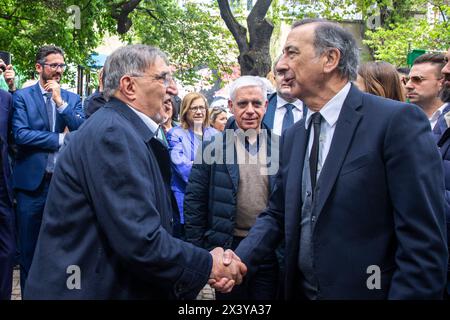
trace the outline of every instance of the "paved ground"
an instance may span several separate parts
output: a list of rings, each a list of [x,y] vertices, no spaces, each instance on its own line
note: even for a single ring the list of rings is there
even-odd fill
[[[11,299],[14,300],[21,300],[20,280],[20,272],[17,266],[14,270],[13,281],[13,287]]]
[[[14,269],[13,284],[12,296],[11,299],[14,300],[21,300],[20,281],[20,273],[18,267]],[[215,300],[215,292],[213,288],[212,288],[208,285],[206,285],[202,290],[197,297],[197,300]]]

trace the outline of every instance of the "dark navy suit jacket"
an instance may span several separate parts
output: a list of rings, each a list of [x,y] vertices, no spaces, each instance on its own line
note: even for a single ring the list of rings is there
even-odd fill
[[[133,110],[117,99],[113,99],[89,118],[81,128],[71,135],[71,139],[62,151],[52,179],[44,212],[41,230],[25,290],[26,299],[169,299],[184,298],[193,299],[206,283],[211,272],[212,260],[209,252],[171,236],[172,222],[172,201],[170,191],[170,159],[168,151]],[[68,288],[66,283],[71,273],[66,270],[72,265],[79,266],[81,286],[78,290]]]
[[[13,105],[12,128],[15,142],[18,148],[15,164],[13,170],[13,187],[19,189],[32,191],[38,188],[45,173],[47,163],[48,153],[58,151],[59,147],[59,133],[62,133],[67,126],[70,131],[77,130],[84,120],[84,116],[82,108],[81,101],[79,96],[65,90],[61,90],[62,99],[69,104],[61,114],[55,110],[56,116],[55,132],[51,132],[44,99],[38,83],[34,85],[17,91],[13,94]]]
[[[273,129],[275,114],[277,103],[277,94],[276,92],[268,96],[268,104],[266,112],[264,116],[263,121],[264,125],[269,129]]]
[[[12,98],[10,94],[6,91],[0,90],[0,150],[2,162],[2,168],[3,176],[4,177],[0,178],[0,183],[2,180],[5,184],[4,188],[5,188],[8,194],[7,197],[12,205],[13,197],[11,185],[10,168],[8,158],[8,144],[9,124],[10,116],[12,108]]]
[[[448,254],[446,240],[444,187],[442,163],[427,120],[422,110],[415,106],[363,93],[352,85],[339,116],[330,149],[317,183],[313,212],[312,235],[314,270],[319,286],[318,299],[438,299],[442,297],[446,281]],[[298,289],[299,279],[298,265],[300,232],[302,171],[307,144],[307,136],[303,119],[287,130],[282,139],[280,168],[275,188],[266,211],[259,216],[256,223],[236,251],[250,269],[254,268],[270,250],[275,248],[284,233],[286,243],[285,254],[285,298],[290,299],[303,295]],[[373,283],[369,278],[373,273],[369,266],[378,266],[380,273],[380,289],[370,289],[366,282]]]

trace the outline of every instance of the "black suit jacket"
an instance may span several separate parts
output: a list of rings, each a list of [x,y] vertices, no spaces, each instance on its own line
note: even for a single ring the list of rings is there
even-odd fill
[[[113,98],[107,105],[99,110],[76,132],[71,137],[70,141],[61,154],[50,187],[37,246],[25,289],[25,299],[161,299],[194,298],[207,281],[212,267],[212,261],[210,253],[171,236],[172,205],[169,187],[170,179],[170,160],[168,152],[139,117],[127,105]],[[67,267],[78,266],[81,271],[81,289],[69,289],[66,284],[69,275]]]
[[[314,271],[319,284],[318,299],[437,299],[442,297],[445,284],[448,254],[447,250],[444,205],[444,188],[442,164],[425,115],[418,107],[363,93],[352,85],[339,116],[330,149],[317,183],[312,236]],[[287,131],[282,139],[280,168],[275,189],[272,194],[268,209],[260,215],[249,235],[237,249],[237,253],[251,269],[258,264],[267,253],[276,246],[283,233],[286,241],[285,262],[285,297],[289,300],[302,293],[295,289],[299,282],[298,258],[299,254],[300,222],[302,204],[301,195],[302,170],[307,144],[304,118]],[[372,273],[371,266],[379,267],[381,289],[369,289],[367,283]]]

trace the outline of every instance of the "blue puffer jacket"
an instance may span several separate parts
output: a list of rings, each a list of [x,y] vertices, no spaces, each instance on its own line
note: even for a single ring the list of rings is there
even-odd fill
[[[226,149],[226,130],[222,134],[215,137],[209,142],[205,142],[203,146],[203,150],[212,144],[217,143],[216,139],[222,136],[223,164],[217,163],[208,164],[203,161],[201,164],[194,164],[189,179],[185,194],[184,205],[186,240],[200,247],[210,250],[218,246],[220,246],[226,249],[231,248],[235,223],[237,199],[237,193],[239,182],[239,167],[235,160],[232,164],[226,164],[227,154]],[[263,123],[262,128],[267,130],[268,134],[268,144],[267,148],[269,158],[272,144],[278,142],[277,136],[272,142],[270,131]],[[270,190],[272,190],[274,183],[275,175],[270,175],[269,180]],[[227,125],[226,129],[237,129],[234,121],[230,121]],[[235,148],[231,148],[234,152],[233,158],[236,160],[236,155]],[[274,145],[274,150],[277,150],[276,158],[278,159],[278,148]],[[235,144],[234,140],[228,142]],[[215,156],[214,152],[210,153]]]

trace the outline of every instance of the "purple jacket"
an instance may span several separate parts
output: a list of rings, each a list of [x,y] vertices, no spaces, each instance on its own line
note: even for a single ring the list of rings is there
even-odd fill
[[[185,190],[195,157],[199,146],[202,142],[202,139],[194,135],[193,131],[190,129],[185,129],[179,126],[173,128],[167,133],[167,137],[172,165],[172,171],[171,188],[174,193],[180,213],[180,221],[182,225],[184,223],[183,210],[183,203]],[[203,140],[206,141],[212,139],[210,138],[219,132],[216,129],[209,127],[203,129]]]

